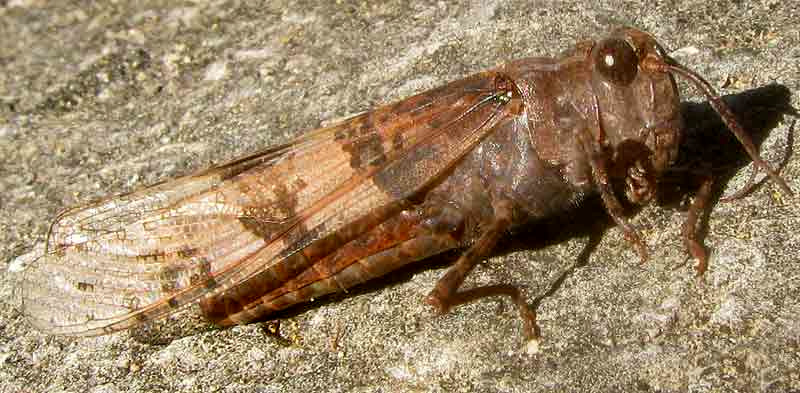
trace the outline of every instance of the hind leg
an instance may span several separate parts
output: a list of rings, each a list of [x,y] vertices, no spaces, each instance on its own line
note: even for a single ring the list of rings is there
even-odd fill
[[[519,288],[507,284],[486,286],[459,291],[459,289],[467,275],[471,272],[475,265],[487,257],[499,240],[505,233],[511,224],[512,212],[512,203],[505,199],[500,199],[493,202],[494,214],[494,220],[489,224],[476,243],[464,252],[454,265],[443,275],[425,300],[441,313],[447,313],[452,307],[490,296],[509,296],[517,307],[524,324],[524,333],[527,340],[534,341],[540,337],[540,330],[537,324],[535,311],[528,305]]]

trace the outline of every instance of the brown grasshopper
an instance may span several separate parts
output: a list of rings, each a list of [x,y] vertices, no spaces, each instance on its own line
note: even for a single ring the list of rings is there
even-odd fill
[[[558,59],[527,57],[305,134],[288,143],[247,156],[214,168],[60,214],[50,228],[44,256],[26,271],[23,281],[23,305],[30,322],[44,333],[91,336],[123,330],[165,316],[196,302],[210,321],[225,326],[259,320],[273,312],[383,276],[403,266],[455,248],[466,249],[426,298],[442,314],[456,305],[487,296],[510,296],[522,316],[526,338],[539,337],[534,313],[517,287],[502,284],[462,290],[463,280],[508,230],[573,208],[590,195],[599,194],[607,211],[644,260],[648,252],[636,229],[626,221],[616,190],[638,205],[651,200],[661,176],[676,158],[683,130],[675,75],[685,78],[702,90],[756,165],[788,194],[791,189],[759,156],[757,149],[707,82],[666,55],[651,35],[626,27],[601,40],[581,43]],[[708,199],[711,181],[709,176],[691,206],[682,236],[702,275],[708,258],[696,235],[697,220]]]

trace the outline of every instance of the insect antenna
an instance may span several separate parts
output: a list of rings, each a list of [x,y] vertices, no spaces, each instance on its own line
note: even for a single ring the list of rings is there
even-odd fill
[[[778,184],[782,191],[789,195],[793,195],[792,191],[784,180],[760,157],[757,149],[749,136],[743,129],[729,108],[706,80],[696,73],[672,60],[668,58],[669,64],[660,60],[652,59],[647,65],[663,72],[669,72],[679,75],[688,80],[701,90],[708,100],[713,109],[718,113],[725,124],[743,146],[748,155],[757,167],[766,172],[773,181]],[[746,193],[754,184],[752,175],[744,189]],[[743,195],[743,191],[736,191],[735,196]]]

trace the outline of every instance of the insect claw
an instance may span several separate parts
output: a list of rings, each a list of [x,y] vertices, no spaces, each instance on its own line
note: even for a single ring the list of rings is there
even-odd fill
[[[649,250],[646,244],[642,239],[639,231],[635,227],[631,226],[625,221],[623,226],[621,226],[625,240],[636,248],[636,250],[640,257],[640,264],[644,264],[649,258]]]
[[[694,268],[696,272],[696,276],[702,276],[706,272],[708,265],[708,259],[707,254],[705,250],[699,242],[693,242],[688,245],[689,251],[692,257],[695,261]]]
[[[647,247],[643,242],[638,236],[639,235],[635,235],[630,238],[626,239],[635,246],[640,257],[640,264],[644,264],[649,258],[649,251]]]
[[[446,314],[450,310],[451,305],[447,303],[442,300],[442,296],[434,289],[425,299],[425,303],[433,307],[436,313],[440,315]]]
[[[538,352],[538,347],[541,337],[541,331],[536,319],[536,312],[526,303],[518,304],[523,322],[523,328],[525,337],[528,342],[527,346],[534,345],[537,352]]]

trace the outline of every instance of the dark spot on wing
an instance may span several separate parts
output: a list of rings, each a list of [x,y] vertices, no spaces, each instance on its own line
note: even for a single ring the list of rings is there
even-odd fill
[[[139,309],[140,305],[140,299],[134,296],[130,296],[123,299],[123,305],[129,310],[133,311]]]
[[[294,192],[298,192],[306,188],[308,185],[302,178],[298,177],[294,182],[293,184],[293,188]]]
[[[202,283],[210,277],[211,273],[211,266],[210,261],[206,258],[201,258],[198,262],[197,273],[191,275],[189,281],[190,285],[194,286]]]
[[[175,266],[171,265],[165,265],[159,273],[158,277],[160,285],[162,292],[167,293],[172,293],[178,289],[178,285],[177,281],[179,278],[181,269]]]
[[[219,285],[215,278],[214,277],[210,277],[205,280],[203,284],[206,289],[212,290],[218,287]]]
[[[162,259],[166,256],[166,252],[163,250],[158,249],[154,249],[151,253],[147,254],[141,254],[136,256],[136,258],[145,261],[150,261],[157,262]]]
[[[193,256],[197,254],[197,248],[193,248],[187,246],[177,251],[176,255],[180,258],[185,259],[191,258]]]
[[[252,206],[245,210],[246,216],[238,218],[239,220],[246,229],[252,233],[270,242],[279,233],[284,229],[291,218],[296,217],[297,199],[297,191],[307,186],[303,180],[298,180],[294,182],[291,190],[287,188],[286,184],[280,183],[275,184],[273,190],[275,194],[275,198],[262,206]],[[245,194],[250,188],[245,184],[241,184],[240,188]]]
[[[255,217],[242,217],[238,219],[242,225],[250,232],[255,235],[264,239],[269,239],[283,227],[283,222],[273,222],[261,220]]]
[[[355,169],[364,169],[368,166],[378,166],[383,164],[386,160],[382,137],[378,134],[372,134],[358,138],[343,145],[343,149],[350,154],[350,166]]]

